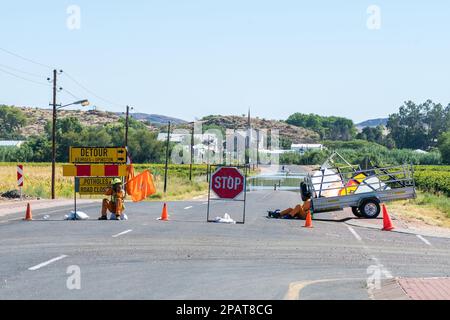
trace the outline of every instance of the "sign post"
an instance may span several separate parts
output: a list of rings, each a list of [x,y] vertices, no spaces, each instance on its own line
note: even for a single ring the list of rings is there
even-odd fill
[[[247,173],[246,166],[224,167],[226,166],[210,166],[219,168],[214,173],[210,173],[208,198],[207,221],[210,222],[215,222],[210,219],[210,201],[230,201],[243,202],[243,218],[242,222],[236,222],[240,224],[245,224],[246,195],[246,183]],[[216,194],[217,198],[211,198],[211,190]],[[240,169],[244,169],[245,174],[242,173]],[[244,192],[243,198],[239,196]]]
[[[17,167],[17,182],[20,192],[20,199],[22,202],[23,195],[22,190],[24,183],[24,178],[23,165],[20,165],[20,163]]]
[[[72,165],[63,165],[63,176],[70,177],[74,177],[74,200],[75,220],[77,211],[77,191],[81,195],[97,195],[104,194],[106,189],[111,185],[113,177],[125,177],[127,173],[127,149],[124,147],[70,147],[69,152],[69,161]]]

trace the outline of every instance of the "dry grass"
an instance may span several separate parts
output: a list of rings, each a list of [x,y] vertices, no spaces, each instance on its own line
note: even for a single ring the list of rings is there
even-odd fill
[[[405,220],[411,222],[418,221],[432,226],[436,226],[450,228],[450,198],[443,195],[437,195],[419,192],[417,199],[413,200],[400,201],[391,203],[389,205],[390,212],[391,212]]]
[[[180,173],[180,171],[187,170],[188,167],[184,166],[181,170],[169,172],[168,181],[168,188],[165,197],[163,191],[164,180],[162,175],[155,175],[156,185],[158,192],[148,199],[153,200],[177,200],[190,199],[196,196],[203,195],[207,193],[208,184],[206,182],[206,176],[196,176],[191,183],[186,177],[185,172]],[[46,199],[50,198],[51,186],[51,164],[25,164],[24,171],[25,176],[23,192],[28,196]],[[16,165],[4,163],[0,165],[0,193],[17,189],[16,174]],[[62,177],[62,166],[58,165],[56,171],[56,193],[58,198],[72,198],[74,185],[72,177]],[[84,196],[82,198],[99,198],[102,196]],[[139,173],[143,169],[137,169],[135,173]]]
[[[33,164],[31,165],[26,165],[24,169],[24,186],[23,191],[24,193],[33,197],[48,198],[50,197],[51,187],[51,164],[43,164],[41,165]],[[18,189],[17,186],[16,165],[0,165],[0,192],[4,192],[10,190]],[[55,190],[58,196],[63,198],[73,197],[73,178],[65,177],[62,176],[62,166],[57,166],[56,171],[56,179]]]

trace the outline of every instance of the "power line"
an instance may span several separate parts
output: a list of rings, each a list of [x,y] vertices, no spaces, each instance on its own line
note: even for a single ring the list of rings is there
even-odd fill
[[[63,91],[71,96],[77,100],[81,100],[82,99],[72,93],[68,90],[64,88],[62,88],[62,92]]]
[[[81,88],[87,92],[91,94],[97,98],[109,104],[117,106],[123,107],[123,105],[109,100],[102,97],[97,94],[83,85],[66,72],[62,73],[65,75],[76,84]]]
[[[11,55],[21,59],[28,62],[32,63],[39,66],[47,68],[52,69],[50,66],[36,61],[25,57],[10,51],[6,49],[0,47],[0,50]]]
[[[1,68],[0,67],[0,72],[2,72],[4,73],[12,76],[25,81],[36,84],[48,87],[50,86],[50,84],[36,81],[29,79],[13,73],[9,71],[5,70]]]
[[[113,106],[120,107],[122,108],[125,105],[115,102],[114,102],[99,95],[82,84],[69,74],[64,72],[65,75],[82,89],[99,99]],[[0,47],[0,51],[2,51],[8,54],[28,62],[36,65],[50,69],[55,69],[50,66],[32,59],[27,58],[21,55]],[[28,79],[13,73],[9,71],[0,69],[0,71],[20,79],[37,84],[48,86],[48,84],[42,83]],[[39,75],[17,69],[4,65],[0,64],[2,67],[31,76],[36,77],[41,77]],[[77,97],[69,92],[70,91],[65,90],[66,92],[74,97]]]
[[[18,69],[2,64],[0,64],[1,67],[6,68],[13,71],[25,74],[29,76],[31,76],[39,78],[44,78],[43,76],[38,74],[32,73]]]

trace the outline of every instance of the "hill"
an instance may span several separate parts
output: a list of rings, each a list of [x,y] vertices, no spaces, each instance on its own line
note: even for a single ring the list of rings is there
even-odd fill
[[[313,131],[300,127],[294,126],[278,120],[269,120],[257,118],[251,118],[251,125],[253,129],[265,129],[278,130],[281,138],[289,139],[293,144],[302,143],[317,143],[320,139],[319,135]],[[247,127],[248,118],[240,116],[230,116],[213,115],[202,118],[204,125],[208,126],[212,125],[222,127],[226,129],[236,129],[240,130],[248,128]]]
[[[81,110],[58,110],[57,115],[59,119],[67,117],[77,117],[83,125],[94,126],[99,126],[119,121],[120,117],[115,113],[96,110],[83,111]],[[17,107],[22,110],[28,120],[27,125],[20,130],[20,134],[26,137],[43,133],[46,123],[52,120],[52,109],[48,109],[25,107]],[[158,130],[153,126],[146,125],[152,131]]]
[[[166,125],[169,121],[173,124],[178,125],[188,123],[184,120],[167,116],[154,114],[138,113],[132,113],[131,116],[135,119],[139,121],[146,121],[153,125],[157,126],[161,126]],[[124,116],[123,113],[115,113],[119,116]]]
[[[313,131],[300,127],[294,126],[278,120],[269,120],[257,118],[252,118],[251,122],[253,129],[269,129],[278,130],[281,138],[289,139],[293,143],[315,143],[319,141],[319,135]],[[99,126],[119,121],[123,114],[94,110],[85,111],[79,110],[58,110],[58,119],[66,117],[77,117],[83,125],[90,126]],[[48,109],[25,107],[16,107],[20,108],[28,120],[26,125],[20,130],[20,134],[26,137],[43,133],[46,123],[52,119],[52,110]],[[237,116],[217,116],[206,116],[202,120],[206,126],[218,126],[225,129],[246,129],[247,125],[247,117]],[[180,119],[173,118],[160,115],[154,115],[142,113],[133,113],[132,116],[136,120],[144,122],[149,130],[154,131],[158,131],[162,126],[166,125],[169,120],[177,126],[184,126],[188,123]],[[148,121],[152,122],[149,125]]]
[[[376,127],[380,125],[386,126],[388,121],[388,118],[377,118],[379,119],[375,119],[367,120],[363,122],[356,124],[356,126],[358,129],[362,129],[366,127]]]

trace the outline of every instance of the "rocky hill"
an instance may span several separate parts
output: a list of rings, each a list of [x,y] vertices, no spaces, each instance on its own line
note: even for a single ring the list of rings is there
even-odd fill
[[[57,115],[59,119],[66,117],[77,117],[83,125],[94,126],[98,126],[119,121],[119,115],[114,113],[95,110],[84,111],[78,110],[58,110]],[[43,133],[44,132],[44,128],[47,122],[52,120],[52,109],[47,109],[24,107],[20,107],[28,119],[28,124],[19,132],[26,137]],[[156,127],[146,124],[150,131],[157,130]]]
[[[282,121],[257,118],[252,118],[251,122],[253,129],[269,129],[278,130],[281,137],[287,138],[293,143],[315,143],[319,141],[319,136],[313,131],[303,128],[290,125]],[[71,117],[77,117],[83,125],[92,126],[98,126],[119,121],[123,115],[117,113],[94,110],[85,111],[79,110],[63,110],[58,110],[58,118]],[[52,119],[52,109],[47,109],[24,107],[20,107],[28,119],[28,124],[19,132],[26,137],[43,133],[46,123]],[[225,129],[245,129],[247,126],[247,117],[237,116],[208,116],[203,118],[204,125],[211,125],[218,126]],[[147,117],[138,116],[137,118],[133,113],[133,118],[143,122],[150,131],[160,131],[161,124],[154,123],[150,124]],[[186,125],[181,119],[179,122],[175,121],[176,126],[181,126]],[[164,117],[165,116],[159,116],[161,120]]]
[[[258,118],[251,118],[251,125],[253,129],[257,129],[278,130],[281,138],[289,139],[293,144],[304,143],[317,143],[320,139],[319,135],[311,130],[291,125],[279,120],[270,120]],[[228,129],[246,129],[247,127],[248,118],[240,116],[226,116],[215,115],[211,116],[203,117],[204,125],[213,125],[222,127]]]
[[[170,117],[162,115],[153,114],[139,113],[132,113],[132,117],[137,120],[140,121],[146,121],[155,126],[162,126],[166,125],[169,121],[173,124],[177,125],[186,123],[186,121],[181,119]],[[121,116],[125,116],[121,113],[117,113],[117,115]]]
[[[388,118],[380,118],[378,119],[373,119],[369,120],[356,124],[356,126],[358,129],[362,129],[366,127],[376,127],[380,125],[386,126],[388,122]]]

